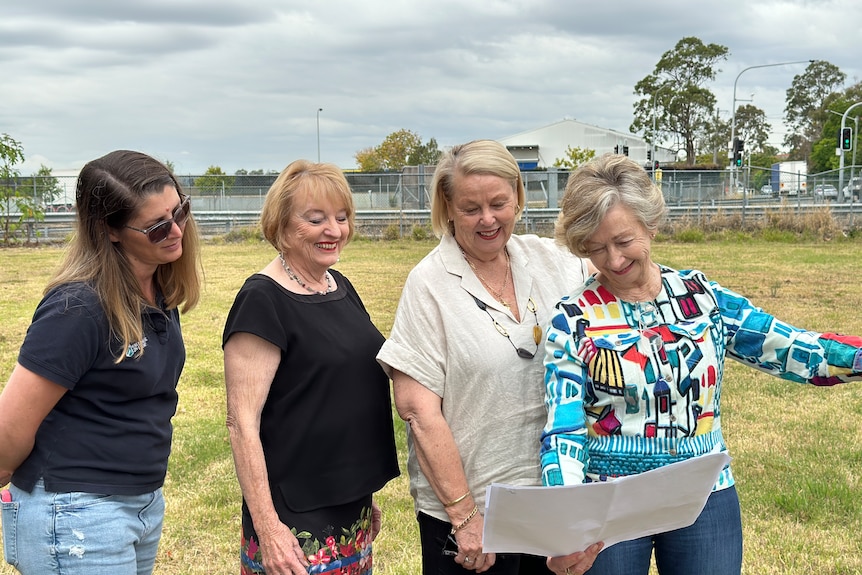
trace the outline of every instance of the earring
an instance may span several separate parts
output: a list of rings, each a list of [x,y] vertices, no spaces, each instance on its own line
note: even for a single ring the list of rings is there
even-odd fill
[[[521,205],[517,204],[516,203],[515,210],[516,213],[520,211],[520,206]]]

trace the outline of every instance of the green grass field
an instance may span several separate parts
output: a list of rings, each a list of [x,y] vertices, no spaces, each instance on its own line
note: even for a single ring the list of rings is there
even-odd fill
[[[851,385],[820,389],[783,382],[729,361],[723,396],[725,429],[742,503],[745,541],[744,573],[754,575],[814,573],[818,575],[862,574],[862,385]],[[268,244],[210,244],[204,245],[205,290],[200,305],[182,320],[189,359],[179,384],[180,401],[175,423],[175,439],[165,491],[168,506],[165,530],[156,567],[156,574],[208,575],[238,573],[239,511],[240,497],[227,441],[220,332],[234,296],[246,277],[262,268],[274,254]],[[862,334],[859,241],[796,244],[750,241],[737,243],[655,244],[653,258],[672,267],[702,269],[709,277],[752,298],[759,305],[787,321],[813,330]],[[437,243],[405,240],[393,242],[356,241],[345,250],[337,267],[352,279],[381,332],[389,334],[397,301],[408,271]],[[5,383],[43,287],[61,257],[61,248],[0,249],[0,380]],[[406,575],[420,572],[418,538],[405,472],[378,495],[384,514],[383,531],[375,543],[375,562],[378,573]],[[404,425],[396,419],[401,465],[406,463]],[[2,575],[14,573],[5,563],[0,569]]]

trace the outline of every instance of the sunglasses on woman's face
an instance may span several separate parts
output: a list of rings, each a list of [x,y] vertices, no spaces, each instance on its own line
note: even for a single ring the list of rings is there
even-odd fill
[[[190,214],[191,208],[189,196],[182,196],[182,200],[179,206],[173,211],[170,219],[160,221],[153,225],[145,229],[141,229],[126,225],[126,228],[145,234],[150,242],[154,244],[162,243],[168,237],[174,223],[182,229],[186,223]]]

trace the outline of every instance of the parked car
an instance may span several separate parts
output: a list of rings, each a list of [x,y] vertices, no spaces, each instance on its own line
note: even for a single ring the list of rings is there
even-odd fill
[[[830,184],[818,184],[814,189],[814,194],[815,198],[820,199],[836,199],[838,196],[838,191],[836,187]]]
[[[853,201],[859,201],[860,197],[860,192],[862,192],[862,178],[858,177],[853,177],[843,188],[844,201],[850,201],[852,196]]]

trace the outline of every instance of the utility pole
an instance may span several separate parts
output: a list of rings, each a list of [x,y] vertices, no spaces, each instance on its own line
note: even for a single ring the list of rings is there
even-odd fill
[[[323,108],[318,108],[317,113],[317,162],[320,163],[320,124],[319,122],[320,114],[323,110]]]
[[[736,96],[737,88],[737,84],[740,76],[746,71],[757,68],[772,67],[796,64],[809,63],[809,64],[814,62],[814,60],[806,60],[804,61],[799,61],[785,62],[752,66],[745,68],[738,73],[734,82],[733,93],[732,111],[731,132],[731,142],[733,142],[736,135],[736,104],[737,100]],[[735,185],[736,177],[736,166],[731,163],[732,177],[733,182]]]
[[[844,200],[843,196],[844,164],[844,149],[839,145],[836,149],[836,153],[840,156],[839,165],[839,200]],[[840,133],[843,133],[845,126],[847,116],[850,111],[857,106],[862,105],[862,102],[857,102],[848,107],[843,114],[841,122]],[[851,199],[853,196],[853,190],[849,189]],[[852,185],[852,179],[851,181],[849,185]]]

